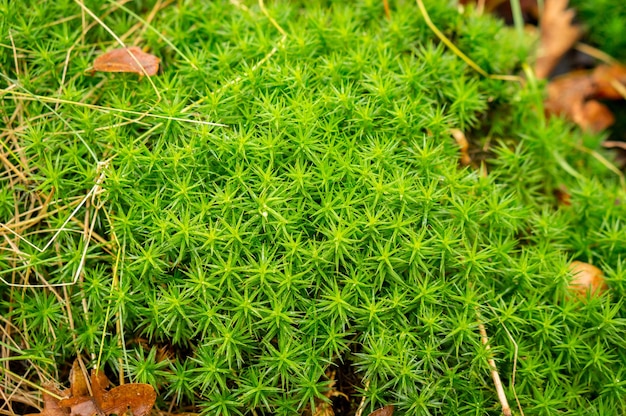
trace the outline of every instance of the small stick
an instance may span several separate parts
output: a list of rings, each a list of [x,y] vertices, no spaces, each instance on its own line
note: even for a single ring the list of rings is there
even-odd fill
[[[480,15],[484,14],[485,6],[485,0],[478,0],[476,10],[479,15]]]
[[[502,408],[502,414],[505,416],[513,416],[505,394],[504,390],[493,356],[487,360],[490,368],[493,381],[497,392],[498,398],[501,404]],[[476,308],[476,314],[477,314],[479,330],[481,337],[482,342],[488,352],[492,351],[491,349],[485,328],[481,320],[480,316],[480,312]]]
[[[391,18],[391,13],[389,4],[388,0],[383,0],[383,4],[386,17],[389,21]]]
[[[614,141],[603,141],[601,145],[606,148],[620,148],[626,150],[626,142]]]
[[[365,394],[364,396],[363,394],[361,401],[357,410],[355,414],[355,416],[362,416],[363,411],[364,411],[366,400]],[[364,392],[368,392],[367,391],[369,388],[370,381],[368,379],[365,383],[365,388]]]

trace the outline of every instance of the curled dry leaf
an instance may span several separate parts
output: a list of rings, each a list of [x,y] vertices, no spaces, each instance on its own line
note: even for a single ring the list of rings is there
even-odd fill
[[[159,67],[160,59],[153,55],[142,51],[139,47],[133,46],[132,47],[116,49],[105,53],[94,60],[93,71],[106,72],[128,72],[151,76],[155,75],[158,71]]]
[[[573,261],[570,266],[570,270],[573,274],[573,278],[570,284],[570,290],[576,293],[579,298],[585,298],[588,292],[593,296],[597,296],[606,291],[608,287],[604,278],[601,270],[590,264],[578,261]]]
[[[368,415],[370,416],[392,416],[394,412],[394,406],[392,405],[388,405],[376,410],[373,412]]]
[[[26,416],[107,416],[112,414],[121,415],[129,413],[135,416],[144,416],[149,413],[156,399],[156,393],[151,385],[136,383],[122,385],[107,391],[110,382],[103,372],[92,370],[91,375],[91,385],[81,370],[76,360],[70,375],[70,388],[64,391],[59,391],[53,386],[48,386],[47,390],[64,398],[59,400],[44,392],[44,408],[40,414],[32,414]],[[93,394],[89,396],[89,385]]]
[[[582,36],[582,31],[580,27],[573,24],[574,11],[567,8],[568,4],[568,0],[545,0],[543,13],[540,24],[541,33],[541,37],[537,60],[535,66],[535,73],[538,78],[546,78],[552,71],[564,53],[570,49],[578,40]]]
[[[620,92],[616,87],[626,83],[626,66],[618,65],[601,65],[591,71],[575,71],[555,79],[548,84],[548,98],[545,104],[546,111],[550,114],[559,114],[565,116],[579,125],[582,129],[594,132],[602,131],[613,124],[615,120],[609,108],[596,99],[619,99],[623,98]]]

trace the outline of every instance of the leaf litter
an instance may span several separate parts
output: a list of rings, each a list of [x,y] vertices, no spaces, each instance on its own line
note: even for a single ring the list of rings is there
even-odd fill
[[[578,125],[581,129],[595,133],[603,131],[615,123],[615,118],[609,108],[598,100],[622,100],[625,96],[619,91],[626,81],[626,66],[613,63],[609,65],[603,64],[591,70],[576,70],[555,78],[550,81],[547,86],[548,96],[545,102],[545,113],[564,116]],[[554,70],[565,54],[576,44],[583,34],[581,27],[574,22],[575,11],[568,8],[568,0],[546,0],[540,24],[541,36],[537,59],[535,65],[535,75],[539,78],[547,78]]]
[[[535,65],[535,73],[538,78],[544,78],[548,77],[564,54],[575,45],[582,35],[582,29],[577,25],[573,23],[575,13],[572,9],[568,9],[568,0],[546,0],[545,3],[540,23],[540,30],[541,36],[537,59]]]
[[[615,83],[622,84],[626,82],[626,66],[618,65],[601,65],[592,70],[571,72],[566,75],[556,78],[548,84],[548,97],[545,103],[545,109],[547,113],[552,114],[563,115],[578,124],[582,129],[594,132],[600,132],[611,126],[615,121],[615,117],[606,105],[597,100],[614,100],[623,98],[619,91],[615,88]]]
[[[535,76],[540,79],[549,79],[547,88],[548,96],[545,102],[545,110],[548,115],[560,115],[576,123],[581,129],[595,133],[603,131],[614,124],[615,116],[601,100],[624,100],[626,93],[626,66],[619,64],[601,52],[585,45],[577,45],[584,34],[583,28],[575,22],[576,11],[569,7],[569,0],[545,0],[541,11],[537,0],[522,0],[520,4],[521,12],[530,21],[538,20],[540,33],[534,69]],[[592,69],[576,69],[557,77],[553,77],[557,67],[562,63],[567,53],[574,47],[607,62]],[[459,0],[462,5],[473,3],[482,10],[495,13],[508,21],[512,14],[509,2],[502,0]]]
[[[89,380],[85,377],[76,359],[73,365],[70,375],[70,388],[62,391],[57,388],[53,383],[46,383],[43,395],[44,407],[40,413],[25,416],[107,416],[113,414],[119,415],[130,414],[134,416],[145,416],[151,411],[156,399],[156,393],[153,387],[147,384],[139,383],[132,383],[114,387],[109,390],[110,381],[102,371],[92,370]]]
[[[392,405],[387,405],[370,413],[368,416],[392,416],[394,412],[394,406]]]

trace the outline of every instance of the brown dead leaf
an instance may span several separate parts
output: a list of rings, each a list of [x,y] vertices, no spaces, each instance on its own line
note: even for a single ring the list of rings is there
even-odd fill
[[[145,75],[152,76],[158,72],[160,59],[153,55],[142,51],[139,47],[133,46],[132,47],[116,49],[105,53],[94,60],[93,71],[106,72],[127,72],[136,73],[141,76]]]
[[[510,0],[460,0],[460,3],[464,5],[471,4],[477,4],[479,8],[481,7],[486,11],[501,17],[510,23],[513,19]],[[519,0],[520,9],[524,15],[530,16],[534,18],[538,17],[538,9],[537,0]]]
[[[43,397],[44,401],[44,408],[40,414],[33,414],[27,416],[107,416],[113,414],[119,415],[130,414],[134,416],[144,416],[149,413],[156,399],[156,391],[148,384],[133,383],[119,386],[107,391],[110,382],[102,371],[92,370],[90,384],[80,368],[76,360],[70,375],[70,388],[61,393],[52,386],[47,390],[65,398],[59,400],[45,393]],[[94,395],[89,395],[89,385]]]
[[[626,83],[626,66],[618,65],[601,65],[590,71],[574,71],[555,79],[548,84],[548,98],[545,103],[546,113],[563,115],[578,124],[582,129],[594,132],[602,131],[613,124],[615,120],[609,108],[596,99],[623,99],[622,94],[614,87]]]
[[[575,120],[582,107],[586,98],[592,95],[594,89],[592,80],[588,71],[575,71],[560,77],[556,78],[547,85],[548,97],[545,103],[545,109],[550,114],[566,115],[570,119]]]
[[[75,360],[73,364],[72,368],[70,372],[70,395],[73,397],[77,397],[89,395],[88,381],[85,376],[79,364],[79,360]]]
[[[576,293],[579,298],[585,298],[589,292],[592,296],[597,296],[609,289],[604,278],[601,270],[590,264],[578,261],[575,261],[570,264],[570,270],[574,276],[570,284],[570,290]]]
[[[541,34],[541,39],[537,59],[535,65],[535,73],[538,78],[542,79],[548,77],[564,53],[570,49],[578,40],[582,34],[581,28],[573,23],[574,11],[567,8],[568,4],[568,0],[545,0],[544,5],[544,9],[540,24]]]
[[[583,130],[594,132],[599,132],[613,125],[615,121],[613,114],[607,106],[595,100],[590,100],[583,103],[581,111],[574,120]]]
[[[570,206],[571,206],[571,195],[565,185],[561,185],[553,191],[558,201],[561,205]]]
[[[149,413],[156,399],[156,391],[148,384],[133,383],[115,387],[107,392],[103,390],[100,399],[96,398],[96,402],[106,415],[114,414],[121,415],[127,412],[134,416],[143,416]]]
[[[594,98],[601,99],[618,100],[626,98],[616,87],[617,85],[626,86],[626,66],[622,65],[600,65],[592,72],[592,80],[595,87]]]
[[[394,406],[392,405],[387,405],[370,413],[369,416],[392,416],[394,412]]]
[[[59,396],[63,396],[65,394],[59,390],[53,383],[44,383],[43,397],[44,407],[40,414],[29,414],[24,416],[67,416],[66,412],[59,406],[59,400],[48,393],[50,392]]]

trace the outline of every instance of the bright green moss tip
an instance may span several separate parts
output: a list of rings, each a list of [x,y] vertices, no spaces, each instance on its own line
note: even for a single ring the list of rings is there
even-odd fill
[[[137,42],[162,59],[162,73],[152,78],[163,99],[158,102],[151,83],[132,74],[85,74],[95,56],[117,46],[108,33],[96,25],[83,36],[80,6],[70,0],[30,4],[2,4],[0,70],[15,91],[165,116],[228,124],[225,128],[106,111],[69,104],[44,103],[5,92],[1,101],[4,157],[30,177],[24,183],[4,164],[0,169],[0,219],[4,224],[52,195],[50,210],[60,207],[22,233],[41,248],[91,188],[99,174],[89,149],[107,165],[101,192],[81,210],[44,254],[17,240],[19,256],[6,243],[0,253],[0,277],[17,282],[28,272],[32,283],[70,283],[81,264],[85,216],[94,221],[94,204],[99,204],[94,231],[101,239],[90,242],[79,283],[65,289],[0,287],[0,314],[16,328],[1,343],[15,357],[38,357],[32,361],[52,375],[62,374],[78,352],[89,358],[100,356],[107,370],[156,387],[159,407],[216,415],[294,415],[325,404],[333,368],[346,398],[335,397],[335,404],[355,412],[364,394],[368,411],[392,402],[400,414],[498,414],[500,408],[486,361],[493,352],[511,404],[515,390],[526,415],[626,413],[625,285],[626,195],[616,175],[577,145],[600,142],[557,119],[546,121],[541,110],[542,90],[483,78],[437,41],[413,2],[392,2],[392,20],[385,19],[382,2],[268,2],[268,13],[286,33],[285,39],[256,3],[180,1],[158,10],[146,31],[133,16],[110,3],[87,1],[86,5],[129,43]],[[441,1],[425,1],[434,24],[485,71],[494,74],[517,74],[530,48],[514,32],[488,16],[478,16]],[[602,268],[611,291],[586,303],[567,297],[568,264],[575,258]],[[472,167],[460,167],[459,150],[449,130],[462,129],[471,140]],[[492,349],[488,353],[479,336],[476,310],[480,309]],[[126,5],[146,20],[155,2],[145,1]],[[560,204],[554,192],[567,189],[572,205]],[[15,66],[11,42],[15,42],[19,71]],[[173,42],[185,59],[161,38]]]

